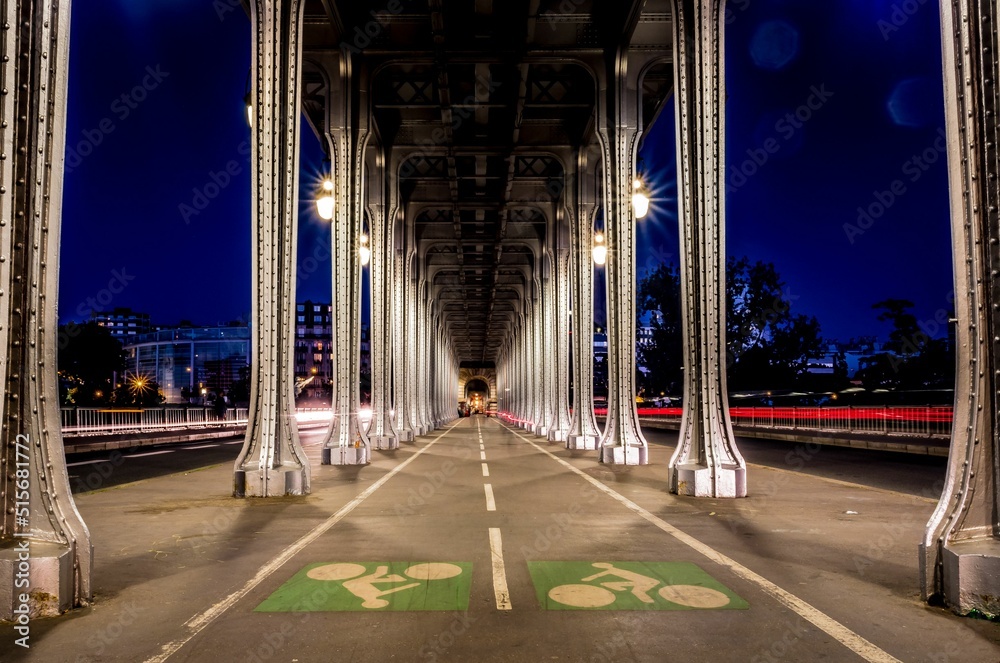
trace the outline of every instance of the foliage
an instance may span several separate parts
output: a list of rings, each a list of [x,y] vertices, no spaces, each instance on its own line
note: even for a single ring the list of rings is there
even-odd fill
[[[59,328],[60,347],[58,354],[58,371],[60,379],[61,402],[71,405],[100,405],[112,402],[115,388],[113,382],[116,373],[123,377],[126,366],[126,357],[121,344],[107,329],[92,321],[79,325],[73,324]]]
[[[815,317],[793,314],[791,310],[792,297],[772,263],[752,263],[745,257],[738,260],[731,258],[726,263],[727,310],[726,315],[726,339],[728,387],[732,390],[791,388],[806,380],[809,359],[822,353],[822,343],[819,324]],[[638,293],[639,314],[651,314],[652,342],[639,350],[639,361],[650,371],[641,384],[648,392],[664,392],[677,395],[681,390],[683,365],[682,318],[680,307],[680,273],[673,265],[661,265],[640,280]]]
[[[911,390],[953,388],[955,376],[953,352],[947,338],[934,339],[923,331],[915,316],[909,311],[914,305],[911,301],[900,299],[887,299],[873,304],[872,308],[880,311],[877,319],[882,322],[891,322],[893,326],[882,352],[877,352],[861,360],[861,365],[856,377],[866,389]]]

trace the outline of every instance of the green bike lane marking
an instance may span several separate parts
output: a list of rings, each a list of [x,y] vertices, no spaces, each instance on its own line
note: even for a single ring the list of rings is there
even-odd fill
[[[393,611],[464,611],[468,609],[473,564],[458,562],[330,562],[308,564],[255,608],[256,612]]]
[[[539,603],[544,610],[692,610],[719,609],[740,610],[749,608],[748,603],[693,563],[681,562],[529,562],[528,567]]]

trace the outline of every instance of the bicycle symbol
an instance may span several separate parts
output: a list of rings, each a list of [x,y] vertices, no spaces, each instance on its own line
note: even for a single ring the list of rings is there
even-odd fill
[[[378,565],[374,572],[369,573],[364,565],[352,563],[332,563],[310,569],[307,574],[310,579],[325,581],[342,581],[341,585],[355,596],[363,600],[362,607],[369,609],[379,609],[389,606],[390,602],[382,597],[424,586],[425,582],[453,578],[463,574],[463,569],[458,565],[447,563],[424,563],[414,564],[405,569],[402,575],[390,573],[388,565]],[[380,589],[377,585],[398,585],[385,589]],[[408,582],[414,579],[421,582]]]
[[[610,606],[618,600],[620,593],[629,593],[644,604],[652,604],[656,602],[652,593],[663,581],[629,570],[615,567],[613,563],[593,563],[592,566],[603,571],[581,579],[580,583],[566,584],[551,588],[548,593],[548,598],[563,605],[578,608],[598,608]],[[692,608],[711,609],[726,606],[732,601],[727,595],[715,589],[696,585],[683,585],[663,584],[655,594],[661,598],[672,603]],[[605,577],[618,579],[590,584],[581,583],[591,583]]]

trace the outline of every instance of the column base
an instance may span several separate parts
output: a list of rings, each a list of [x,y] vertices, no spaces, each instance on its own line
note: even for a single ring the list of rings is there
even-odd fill
[[[942,554],[944,598],[948,606],[956,613],[964,615],[977,611],[990,618],[1000,616],[1000,540],[993,538],[945,544]]]
[[[550,442],[566,442],[568,438],[568,431],[563,429],[550,429],[548,433],[547,437]]]
[[[536,436],[543,437],[547,437],[548,432],[549,428],[543,424],[539,424],[534,427],[533,432]]]
[[[369,445],[376,450],[393,450],[399,448],[399,439],[395,436],[369,436]]]
[[[406,429],[397,432],[399,442],[412,442],[414,438],[414,434],[412,430]]]
[[[345,466],[349,466],[366,465],[370,463],[370,448],[364,445],[359,447],[330,447],[322,449],[322,464],[326,465]]]
[[[679,465],[671,468],[669,482],[670,492],[680,495],[696,497],[727,498],[742,498],[747,496],[746,469],[732,465],[725,465],[717,469],[715,473],[716,477],[714,481],[712,468],[700,465]]]
[[[607,464],[631,466],[644,465],[648,464],[648,448],[644,446],[634,445],[628,445],[624,446],[606,446],[601,449],[601,455],[600,462]]]
[[[599,439],[598,436],[594,435],[589,436],[585,435],[569,435],[566,440],[566,448],[572,450],[598,450]]]
[[[25,538],[5,542],[0,552],[0,620],[15,621],[14,632],[16,632],[18,618],[25,620],[58,615],[74,607],[76,603],[73,561],[75,557],[73,545],[34,541]],[[26,616],[20,600],[22,594],[27,594]],[[16,586],[27,576],[30,585],[25,588]],[[81,602],[86,603],[90,597],[82,597]],[[27,543],[27,551],[22,547]],[[16,639],[20,635],[10,635]],[[26,554],[28,560],[22,559]]]
[[[234,474],[234,482],[233,497],[277,497],[289,495],[302,495],[310,492],[303,488],[306,484],[306,472],[302,467],[288,466],[275,469],[260,469],[236,470]],[[266,471],[266,483],[263,475]]]

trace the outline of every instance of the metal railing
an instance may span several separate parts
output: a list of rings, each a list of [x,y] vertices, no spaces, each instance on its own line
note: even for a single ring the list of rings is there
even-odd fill
[[[248,408],[229,408],[223,413],[218,413],[212,408],[139,408],[127,409],[84,407],[62,408],[62,433],[83,434],[114,433],[118,432],[135,431],[139,432],[200,427],[213,427],[246,425],[248,418]]]
[[[739,428],[863,433],[881,435],[920,436],[926,437],[937,436],[945,437],[951,434],[953,408],[949,406],[845,406],[841,407],[735,407],[730,410],[733,425]],[[681,408],[639,408],[640,419],[652,421],[680,422],[682,412]]]

